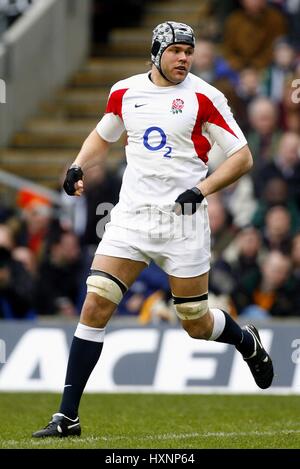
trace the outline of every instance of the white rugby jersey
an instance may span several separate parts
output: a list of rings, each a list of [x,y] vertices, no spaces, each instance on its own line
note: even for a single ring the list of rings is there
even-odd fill
[[[183,82],[177,85],[165,87],[156,86],[149,78],[149,74],[145,73],[117,82],[111,89],[104,116],[97,126],[97,132],[105,141],[114,142],[118,140],[124,130],[127,134],[126,156],[127,165],[123,178],[118,209],[133,212],[150,205],[163,208],[172,205],[179,194],[195,185],[206,177],[207,171],[208,154],[215,141],[229,157],[248,143],[236,122],[222,93],[201,79],[190,73]]]

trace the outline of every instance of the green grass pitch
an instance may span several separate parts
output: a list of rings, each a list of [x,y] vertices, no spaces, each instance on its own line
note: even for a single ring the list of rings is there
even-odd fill
[[[300,397],[296,396],[230,395],[187,395],[135,394],[87,394],[83,397],[80,412],[82,428],[82,436],[69,439],[31,439],[31,433],[45,425],[58,406],[60,397],[56,394],[0,393],[0,448],[117,448],[184,448],[300,448]]]

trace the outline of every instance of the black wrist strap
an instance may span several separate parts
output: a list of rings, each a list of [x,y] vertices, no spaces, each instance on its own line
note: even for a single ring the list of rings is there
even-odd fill
[[[202,193],[199,188],[195,186],[196,187],[191,188],[191,192],[192,191],[198,196],[202,196],[204,199],[204,197]]]

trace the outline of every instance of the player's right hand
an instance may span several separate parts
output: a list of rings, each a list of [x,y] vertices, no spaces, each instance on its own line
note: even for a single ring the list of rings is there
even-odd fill
[[[76,166],[74,165],[69,168],[66,174],[65,180],[63,186],[63,187],[65,191],[68,195],[73,195],[80,196],[83,192],[83,172],[80,166]]]

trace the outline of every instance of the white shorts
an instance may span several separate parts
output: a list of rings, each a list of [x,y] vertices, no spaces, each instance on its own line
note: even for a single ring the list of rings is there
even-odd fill
[[[198,276],[207,272],[210,267],[210,230],[207,209],[207,205],[202,205],[193,216],[180,216],[158,210],[155,213],[151,212],[151,220],[148,213],[144,213],[131,217],[113,209],[111,221],[106,225],[105,232],[95,254],[99,254],[145,262],[148,265],[152,260],[164,270],[167,274],[178,277],[186,278]]]

